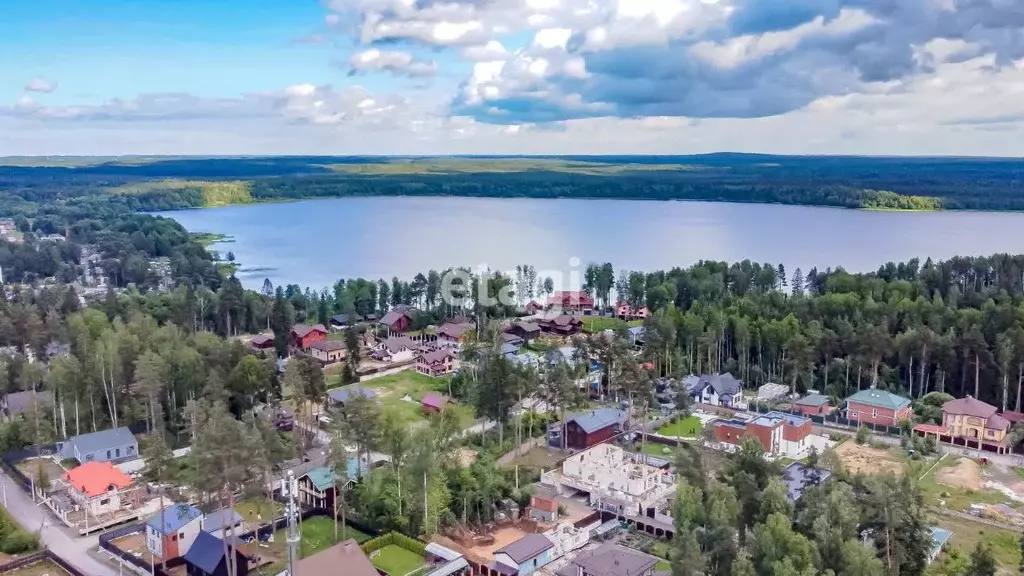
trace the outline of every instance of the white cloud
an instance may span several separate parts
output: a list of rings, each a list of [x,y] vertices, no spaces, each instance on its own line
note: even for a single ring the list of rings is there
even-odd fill
[[[386,71],[399,76],[419,77],[435,75],[439,69],[434,61],[417,61],[411,53],[400,51],[383,51],[376,49],[369,49],[353,54],[350,59],[350,65],[353,72]]]
[[[57,88],[57,84],[40,77],[35,77],[29,81],[25,87],[25,90],[30,92],[49,93],[54,92]]]

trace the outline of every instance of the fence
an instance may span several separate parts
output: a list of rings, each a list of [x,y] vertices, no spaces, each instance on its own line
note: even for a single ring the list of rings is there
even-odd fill
[[[56,445],[53,444],[39,446],[29,447],[23,449],[10,451],[4,454],[0,459],[0,465],[11,477],[16,482],[27,492],[31,493],[32,489],[32,480],[27,477],[21,470],[17,468],[17,464],[27,459],[47,455],[51,455],[56,453]]]
[[[874,432],[891,436],[903,436],[903,430],[897,426],[878,425],[867,422],[861,422],[843,417],[838,409],[827,416],[815,415],[807,415],[792,409],[783,409],[764,404],[751,403],[748,408],[749,411],[761,414],[769,412],[778,412],[800,416],[809,419],[815,424],[820,426],[848,428],[855,432],[862,425]]]
[[[26,556],[14,559],[0,566],[0,575],[9,573],[19,571],[23,568],[45,561],[49,561],[58,566],[72,576],[86,576],[86,575],[49,550],[46,549]]]
[[[150,573],[156,576],[170,576],[159,563],[152,565],[141,558],[113,544],[114,540],[134,534],[145,533],[145,524],[137,522],[110,530],[101,534],[98,538],[100,548],[115,556],[122,562],[139,569],[144,573]],[[166,562],[167,566],[172,568],[185,563],[180,557]]]

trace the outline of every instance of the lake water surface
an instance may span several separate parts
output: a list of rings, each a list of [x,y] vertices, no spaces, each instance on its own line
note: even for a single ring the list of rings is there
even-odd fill
[[[562,272],[564,288],[578,283],[569,277],[590,262],[612,262],[615,268],[646,271],[691,265],[701,259],[782,263],[790,275],[798,266],[804,269],[842,266],[852,271],[873,271],[886,261],[1024,252],[1024,214],[985,212],[876,212],[828,208],[754,204],[604,200],[389,197],[327,199],[162,212],[193,232],[214,232],[230,236],[233,241],[212,246],[223,253],[232,250],[241,266],[238,276],[247,287],[260,288],[265,277],[277,284],[297,284],[317,288],[332,285],[337,279],[353,277],[411,279],[417,272],[459,266],[513,269],[516,264],[532,264],[540,271]],[[570,258],[577,258],[581,264],[572,267]]]

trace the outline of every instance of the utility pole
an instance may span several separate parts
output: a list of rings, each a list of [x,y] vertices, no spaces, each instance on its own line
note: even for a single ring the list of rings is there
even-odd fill
[[[300,533],[297,526],[298,512],[298,506],[296,500],[296,496],[298,492],[298,483],[294,476],[293,470],[288,470],[286,478],[283,482],[282,491],[287,498],[286,510],[287,524],[288,570],[289,576],[294,576],[298,553],[298,546],[300,539]]]

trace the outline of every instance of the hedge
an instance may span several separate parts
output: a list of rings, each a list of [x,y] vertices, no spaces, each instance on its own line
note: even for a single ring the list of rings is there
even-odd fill
[[[368,540],[361,545],[362,550],[368,555],[389,545],[395,545],[420,555],[425,555],[425,544],[418,540],[396,532],[390,532],[388,533]]]

